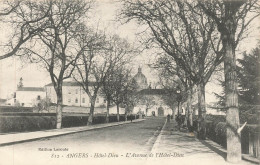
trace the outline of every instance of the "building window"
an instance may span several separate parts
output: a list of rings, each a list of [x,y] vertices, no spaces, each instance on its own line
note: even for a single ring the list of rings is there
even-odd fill
[[[40,100],[41,98],[39,94],[37,97],[37,100]]]
[[[75,102],[76,103],[78,103],[78,99],[76,97]]]
[[[85,98],[82,98],[82,103],[85,103]]]
[[[106,99],[104,99],[104,103],[106,103]]]
[[[99,98],[96,98],[96,103],[99,103]]]
[[[78,89],[76,89],[76,94],[78,94]]]
[[[68,103],[71,103],[71,99],[68,99]]]

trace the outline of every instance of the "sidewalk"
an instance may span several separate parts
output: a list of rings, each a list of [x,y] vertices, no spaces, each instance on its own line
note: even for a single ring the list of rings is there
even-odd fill
[[[151,153],[154,156],[147,158],[147,165],[156,164],[176,164],[185,165],[196,164],[203,165],[214,164],[221,165],[232,164],[225,161],[226,154],[226,150],[222,147],[216,143],[210,140],[200,140],[196,139],[194,135],[184,130],[178,131],[174,125],[177,126],[177,124],[171,120],[170,122],[166,122],[153,147]],[[238,164],[248,165],[253,163],[243,160]]]
[[[44,138],[54,137],[59,136],[76,133],[79,132],[87,131],[91,130],[104,128],[109,127],[121,125],[131,123],[131,121],[124,121],[120,122],[115,122],[111,123],[99,124],[89,126],[75,127],[59,129],[54,129],[42,131],[29,132],[21,133],[8,134],[0,135],[0,146],[10,145],[13,144],[25,142],[32,141]],[[138,122],[144,121],[146,119],[137,119],[132,121],[133,123]]]

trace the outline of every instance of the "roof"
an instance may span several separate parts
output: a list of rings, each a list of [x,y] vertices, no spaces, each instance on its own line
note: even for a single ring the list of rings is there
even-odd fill
[[[79,82],[73,81],[64,81],[63,84],[63,86],[81,86]],[[89,82],[90,87],[91,86],[95,85],[95,82]],[[50,83],[45,86],[53,86],[53,83]]]
[[[144,95],[163,95],[167,94],[167,90],[163,89],[144,89],[140,91],[139,90],[139,94]]]
[[[16,90],[18,91],[44,91],[44,88],[40,87],[21,87]]]

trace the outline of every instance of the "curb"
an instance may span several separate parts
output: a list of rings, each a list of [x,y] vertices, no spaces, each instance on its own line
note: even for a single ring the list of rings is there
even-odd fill
[[[260,164],[260,160],[257,159],[257,158],[249,156],[248,154],[242,154],[242,160],[243,160],[256,164],[260,165],[258,164]]]
[[[127,124],[141,122],[145,120],[146,119],[138,119],[132,122],[130,121],[125,122],[125,121],[118,123],[113,123],[109,125],[98,126],[98,123],[96,127],[90,128],[88,126],[84,126],[87,128],[83,128],[79,130],[73,130],[66,132],[56,132],[56,130],[61,130],[63,129],[46,130],[46,132],[53,132],[58,134],[56,134],[50,135],[37,137],[25,139],[23,140],[12,141],[8,142],[0,143],[0,147],[5,146],[16,144],[28,142],[34,141],[46,138],[50,138],[57,137],[65,135],[73,134],[82,132],[94,130],[99,129],[111,127],[116,126]],[[19,136],[19,132],[18,134],[14,134],[17,136]],[[5,135],[0,135],[0,137],[3,136]],[[63,130],[66,131],[66,128]],[[75,127],[76,129],[79,127]]]
[[[156,141],[155,141],[153,146],[150,152],[151,153],[153,153],[156,148],[159,144],[161,140],[162,131],[163,131],[166,126],[167,120],[168,119],[166,119],[164,124],[158,136],[157,137]]]

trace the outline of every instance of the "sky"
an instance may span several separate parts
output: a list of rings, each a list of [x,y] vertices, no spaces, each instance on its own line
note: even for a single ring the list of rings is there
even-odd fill
[[[17,85],[19,82],[20,77],[22,77],[24,86],[29,87],[42,87],[47,84],[51,82],[50,76],[46,71],[35,64],[25,65],[17,58],[12,57],[0,61],[0,98],[5,98],[10,97],[13,92],[15,92]],[[136,43],[137,41],[136,34],[144,29],[144,27],[140,27],[133,21],[127,24],[122,24],[114,20],[120,6],[118,3],[114,3],[114,0],[103,0],[98,2],[97,6],[92,13],[91,17],[93,22],[87,22],[95,27],[98,23],[99,28],[104,29],[110,33],[115,33],[122,37],[127,39],[131,43]],[[137,73],[137,68],[141,66],[143,72],[147,78],[149,83],[155,84],[158,79],[158,75],[156,71],[149,68],[148,64],[152,62],[154,58],[149,51],[144,51],[133,60],[134,73]],[[252,27],[252,33],[244,40],[240,43],[238,52],[238,57],[241,56],[241,52],[245,51],[249,51],[256,46],[257,42],[257,38],[259,38],[259,29],[254,31],[255,27],[259,27],[259,20],[255,21]],[[213,102],[217,100],[212,93],[215,92],[219,93],[221,91],[221,87],[217,85],[217,81],[218,77],[214,76],[211,81],[206,86],[206,102]],[[0,24],[0,44],[4,43],[10,32],[8,30],[3,24]]]

